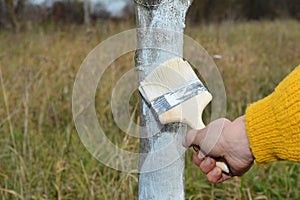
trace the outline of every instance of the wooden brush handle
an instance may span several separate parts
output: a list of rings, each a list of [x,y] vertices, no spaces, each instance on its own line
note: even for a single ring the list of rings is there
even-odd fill
[[[228,174],[230,173],[230,172],[229,168],[225,162],[220,161],[216,161],[216,166],[218,167],[224,172]]]

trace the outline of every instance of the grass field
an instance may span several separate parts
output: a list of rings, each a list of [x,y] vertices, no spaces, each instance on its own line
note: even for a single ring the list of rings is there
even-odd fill
[[[124,173],[105,167],[90,155],[82,144],[77,134],[72,118],[71,105],[72,89],[76,73],[82,61],[97,44],[112,35],[128,28],[133,28],[134,24],[104,24],[89,28],[81,26],[70,26],[62,28],[53,26],[35,27],[18,34],[0,30],[0,171],[0,199],[137,199],[137,189],[138,181],[137,174]],[[223,77],[228,101],[227,110],[227,117],[233,119],[243,113],[247,105],[269,94],[285,75],[300,63],[300,22],[286,20],[282,21],[237,23],[230,22],[208,25],[188,25],[186,33],[205,47],[210,55],[221,54],[223,59],[215,60]],[[186,199],[300,199],[300,165],[288,162],[272,163],[263,167],[255,166],[242,178],[237,177],[222,184],[213,185],[208,182],[203,175],[191,162],[193,152],[189,151],[186,156]],[[105,132],[110,132],[112,141],[118,145],[136,152],[138,151],[138,140],[125,135],[114,123],[109,104],[110,98],[109,93],[119,77],[134,65],[133,52],[116,60],[108,70],[107,81],[96,96],[96,106],[100,123]],[[136,95],[131,102],[132,112],[139,112],[134,109],[139,100]]]

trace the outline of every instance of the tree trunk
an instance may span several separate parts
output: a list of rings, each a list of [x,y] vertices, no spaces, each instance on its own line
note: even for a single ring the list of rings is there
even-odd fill
[[[5,0],[6,6],[7,16],[10,23],[14,31],[18,33],[20,29],[20,24],[18,20],[16,10],[14,5],[14,1],[12,0]],[[18,3],[17,6],[18,8],[18,5],[24,5],[23,2],[25,0],[20,0],[22,1],[16,2]]]
[[[174,123],[166,125],[159,124],[157,117],[147,103],[142,98],[141,105],[140,151],[139,164],[139,200],[150,200],[155,199],[160,200],[175,199],[177,200],[184,199],[184,149],[181,144],[186,131],[186,126],[180,123]],[[182,57],[183,47],[183,34],[185,26],[185,16],[191,2],[190,0],[136,0],[137,32],[137,49],[135,58],[136,66],[139,71],[139,81],[141,81],[153,70],[163,62],[173,57],[177,56]]]
[[[86,25],[90,25],[90,0],[85,0],[84,3],[84,24]]]

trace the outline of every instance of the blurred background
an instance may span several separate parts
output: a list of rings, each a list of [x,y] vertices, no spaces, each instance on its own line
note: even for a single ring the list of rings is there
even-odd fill
[[[109,19],[122,20],[130,18],[134,18],[134,3],[130,0],[80,0],[0,0],[0,29],[12,28],[18,30],[30,23],[40,24],[50,22],[60,23],[91,24],[96,23],[97,19]],[[273,20],[277,18],[287,18],[300,19],[300,2],[297,0],[196,0],[193,4],[189,12],[188,20],[193,23],[206,22],[218,22],[226,20],[255,20],[268,19]]]
[[[135,27],[134,2],[129,0],[52,1],[48,0],[0,0],[0,199],[125,199],[138,199],[138,175],[134,173],[125,173],[108,168],[93,158],[80,141],[75,128],[72,115],[72,91],[76,74],[83,60],[94,47],[112,35]],[[195,0],[188,12],[186,29],[185,33],[204,47],[215,61],[223,78],[227,97],[227,117],[231,120],[244,113],[247,105],[270,94],[279,82],[300,63],[300,0]],[[286,162],[271,163],[265,166],[254,166],[244,177],[236,177],[222,184],[213,185],[209,183],[201,172],[192,162],[193,150],[186,153],[185,184],[186,199],[247,199],[251,200],[272,199],[300,199],[300,167],[298,163]],[[96,96],[96,108],[99,123],[109,139],[120,148],[138,153],[139,139],[126,134],[115,124],[110,106],[111,92],[121,76],[134,67],[134,51],[120,57],[107,68],[99,84]],[[139,124],[139,96],[137,92],[132,95],[129,105],[132,120]],[[209,107],[205,110],[204,121],[209,122],[210,111]]]

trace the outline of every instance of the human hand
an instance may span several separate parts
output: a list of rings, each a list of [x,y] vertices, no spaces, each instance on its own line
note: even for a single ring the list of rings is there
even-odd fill
[[[195,164],[206,174],[209,181],[215,183],[222,182],[234,176],[241,176],[251,168],[254,158],[250,148],[245,126],[245,119],[243,115],[232,122],[224,118],[216,120],[212,122],[205,128],[201,130],[192,130],[187,133],[185,140],[183,143],[184,147],[199,146],[201,151],[196,152],[193,159]],[[216,160],[220,159],[226,162],[230,169],[230,173],[224,173],[220,168],[216,166]]]

